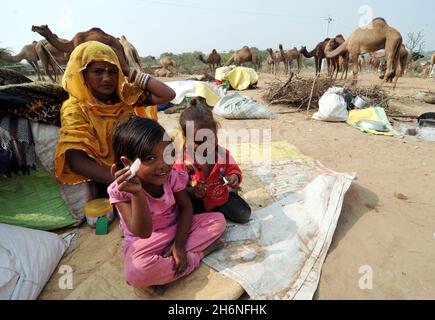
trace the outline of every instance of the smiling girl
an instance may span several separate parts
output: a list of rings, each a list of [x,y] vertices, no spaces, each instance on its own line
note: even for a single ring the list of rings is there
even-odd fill
[[[188,176],[185,171],[173,169],[170,153],[173,149],[165,137],[165,130],[155,121],[134,116],[120,124],[115,131],[113,144],[115,152],[115,163],[111,168],[116,180],[108,188],[111,203],[116,206],[120,214],[120,224],[125,237],[124,250],[124,271],[127,282],[134,287],[147,287],[164,285],[189,274],[198,267],[202,258],[221,244],[218,240],[224,231],[226,226],[224,215],[216,212],[193,215],[192,205],[186,190]],[[135,176],[129,180],[131,173],[130,167],[136,159],[140,159],[141,164]]]

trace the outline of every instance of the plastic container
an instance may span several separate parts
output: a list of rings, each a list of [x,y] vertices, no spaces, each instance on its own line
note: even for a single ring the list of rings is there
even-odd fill
[[[97,223],[98,219],[105,217],[109,225],[114,219],[114,214],[112,205],[110,203],[109,199],[102,198],[96,199],[91,201],[86,204],[84,210],[86,218],[87,223],[93,228],[95,228]]]

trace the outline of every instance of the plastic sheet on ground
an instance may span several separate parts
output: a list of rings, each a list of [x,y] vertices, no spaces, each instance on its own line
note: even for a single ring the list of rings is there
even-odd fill
[[[350,110],[349,117],[347,123],[353,127],[358,129],[366,133],[377,135],[382,135],[391,136],[398,135],[398,132],[393,128],[388,119],[384,109],[380,107],[368,107],[370,108]],[[382,132],[374,130],[370,130],[365,128],[360,127],[356,124],[361,120],[371,120],[380,122],[384,124],[389,131],[387,132]]]
[[[257,298],[254,291],[245,286],[245,290],[234,277],[216,271],[202,262],[200,268],[187,277],[169,285],[163,296],[155,296],[143,290],[135,289],[126,284],[123,274],[122,234],[116,221],[110,225],[110,233],[105,236],[95,236],[95,230],[84,224],[79,227],[79,234],[76,249],[62,259],[59,265],[70,265],[74,271],[73,290],[63,290],[59,288],[59,281],[64,274],[55,272],[39,298],[43,300],[62,299],[135,299],[140,300],[163,299],[201,299],[234,300],[240,298],[247,288],[252,298]],[[334,172],[325,168],[319,163],[301,153],[293,146],[284,141],[273,142],[268,148],[265,144],[243,144],[223,145],[229,148],[244,172],[243,191],[242,195],[248,202],[254,210],[271,205],[281,199],[301,191],[318,176],[326,175],[333,179],[337,178]],[[245,226],[230,224],[224,237],[227,242],[225,252],[232,246],[243,246],[245,242],[261,238],[265,230],[260,219],[256,218],[253,222]],[[305,271],[311,270],[305,284],[309,281],[316,287],[324,256],[329,246],[328,241],[325,241],[318,260],[314,261],[314,253],[309,262],[314,262],[314,266],[310,269],[308,263]],[[256,161],[244,160],[247,148]],[[296,173],[297,178],[281,179],[284,172],[292,176]],[[302,286],[299,294],[304,290],[312,291],[309,286]],[[266,160],[271,161],[270,168],[265,167]],[[335,228],[332,222],[329,230],[332,234]],[[263,152],[264,146],[271,152]],[[294,190],[290,192],[282,192],[282,190]],[[335,213],[340,213],[339,205]],[[253,254],[248,252],[246,259]],[[273,273],[279,272],[280,266]]]
[[[255,211],[249,225],[227,228],[224,238],[240,241],[227,242],[224,249],[216,252],[204,259],[205,263],[241,284],[252,299],[312,299],[318,285],[322,266],[331,243],[340,214],[344,197],[356,174],[341,174],[326,168],[318,162],[304,156],[299,156],[292,146],[288,145],[288,152],[285,156],[285,143],[279,142],[271,146],[269,169],[264,166],[264,159],[258,160],[258,165],[246,163],[242,165],[249,175],[266,186],[267,194],[260,190],[252,190],[243,195],[250,204],[253,199],[262,198],[261,203],[269,203],[268,207]]]

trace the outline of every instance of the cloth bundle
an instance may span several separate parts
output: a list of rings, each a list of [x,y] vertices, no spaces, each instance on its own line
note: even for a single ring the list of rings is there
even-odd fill
[[[6,116],[0,119],[0,174],[9,177],[14,173],[30,174],[30,170],[36,170],[36,161],[35,146],[29,121],[27,119],[10,116]]]
[[[7,115],[5,114],[20,116],[32,121],[37,122],[60,126],[60,110],[64,101],[68,99],[68,94],[60,85],[44,82],[34,82],[30,83],[25,83],[0,86],[0,115]]]

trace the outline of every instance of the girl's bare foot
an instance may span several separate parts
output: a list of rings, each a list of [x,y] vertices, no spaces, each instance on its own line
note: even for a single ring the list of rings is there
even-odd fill
[[[162,296],[165,292],[167,288],[165,285],[157,285],[152,287],[153,290],[155,295]]]
[[[136,290],[137,290],[148,293],[149,294],[159,296],[163,295],[166,290],[166,286],[164,285],[155,285],[155,286],[136,288]]]
[[[204,257],[205,257],[217,250],[222,249],[224,247],[225,243],[223,240],[219,239],[212,244],[203,251]]]

